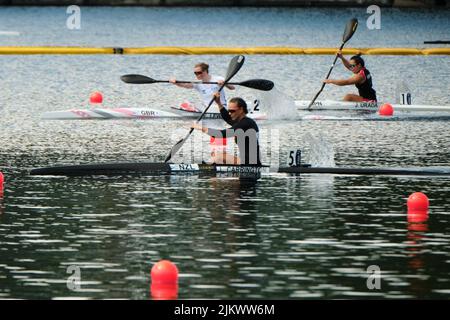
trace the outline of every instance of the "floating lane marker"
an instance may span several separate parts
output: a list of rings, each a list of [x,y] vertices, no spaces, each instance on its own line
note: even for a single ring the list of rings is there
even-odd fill
[[[254,54],[269,55],[336,55],[336,48],[308,48],[286,47],[244,47],[240,48],[236,47],[152,47],[130,48],[110,47],[112,48],[92,47],[59,47],[55,46],[51,47],[20,47],[16,46],[12,47],[5,46],[0,48],[0,54],[13,54],[17,55],[36,54],[152,54],[175,55],[200,55],[223,54],[243,54],[250,55]],[[450,55],[450,47],[448,48],[349,48],[343,49],[343,54],[348,55],[360,54],[369,55]]]

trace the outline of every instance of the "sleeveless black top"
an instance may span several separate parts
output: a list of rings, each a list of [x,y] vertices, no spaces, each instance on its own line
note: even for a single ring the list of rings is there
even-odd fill
[[[366,68],[362,68],[359,73],[365,80],[363,83],[359,84],[355,84],[355,85],[358,89],[359,95],[364,98],[367,99],[376,101],[377,100],[376,96],[376,92],[372,87],[372,78],[370,72]]]

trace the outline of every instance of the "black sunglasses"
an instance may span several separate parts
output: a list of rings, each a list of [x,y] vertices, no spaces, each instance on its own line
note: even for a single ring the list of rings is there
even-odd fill
[[[200,75],[204,72],[202,71],[194,71],[194,74],[196,75]]]
[[[354,68],[358,65],[353,64],[350,64],[350,68]]]
[[[228,113],[232,114],[233,113],[237,111],[238,110],[228,110]]]

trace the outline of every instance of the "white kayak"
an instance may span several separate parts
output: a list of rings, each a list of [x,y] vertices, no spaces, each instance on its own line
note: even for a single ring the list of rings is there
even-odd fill
[[[87,120],[92,119],[96,120],[117,119],[159,119],[164,118],[197,119],[202,114],[199,110],[191,105],[186,106],[184,103],[177,107],[170,107],[171,112],[158,109],[144,107],[140,108],[123,107],[117,108],[107,108],[103,107],[88,109],[71,109],[67,110],[46,112],[42,115],[42,119],[51,120]],[[362,111],[377,112],[379,107],[383,103],[369,102],[348,102],[328,100],[315,101],[310,111]],[[394,111],[394,115],[396,111],[404,112],[450,112],[450,106],[424,105],[412,105],[392,104]],[[258,111],[249,104],[249,112],[248,116],[256,120],[264,120],[268,119],[268,115],[262,111]],[[306,111],[310,101],[308,100],[296,100],[295,105],[299,111]],[[208,112],[204,115],[204,119],[221,119],[220,113],[216,112]],[[264,110],[264,106],[259,103],[252,104],[258,106],[258,110]]]
[[[315,101],[312,107],[311,106],[311,111],[327,110],[342,111],[356,111],[360,110],[365,111],[371,111],[376,112],[383,103],[379,102],[351,102],[328,100],[323,100],[319,101]],[[428,105],[423,105],[391,104],[394,110],[394,111],[411,112],[450,112],[450,106]],[[309,105],[311,101],[309,100],[296,100],[295,104],[298,110],[306,110]]]
[[[150,108],[131,108],[123,107],[121,108],[103,108],[81,109],[73,109],[67,110],[46,112],[42,114],[41,118],[47,120],[95,120],[128,119],[158,119],[165,118],[196,119],[200,117],[201,112],[196,109],[184,109],[180,107],[172,107],[171,112]],[[252,112],[247,115],[256,120],[262,120],[267,119],[266,113],[258,112]],[[220,113],[216,112],[207,112],[202,119],[221,119]]]
[[[42,114],[41,118],[47,120],[85,120],[128,119],[144,119],[167,118],[181,118],[181,116],[174,113],[150,108],[131,108],[124,107],[120,108],[104,108],[82,109],[73,109],[67,110],[46,112]]]

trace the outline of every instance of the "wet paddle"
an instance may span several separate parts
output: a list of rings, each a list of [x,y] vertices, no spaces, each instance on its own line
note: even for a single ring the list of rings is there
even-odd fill
[[[224,84],[220,86],[218,92],[222,91],[224,87],[231,79],[240,69],[244,63],[245,57],[241,55],[234,57],[230,62],[228,67],[227,72],[225,79]],[[166,163],[178,152],[194,130],[195,129],[191,128],[187,135],[182,139],[177,142],[172,148],[165,160]],[[207,107],[196,121],[196,124],[200,122],[204,115],[215,100],[215,97],[213,97]]]
[[[356,18],[352,18],[347,24],[344,32],[343,37],[342,43],[339,49],[340,52],[348,40],[349,41],[351,37],[352,37],[356,30],[358,25],[358,21]],[[320,89],[314,97],[313,99],[310,103],[307,108],[307,110],[311,110],[311,108],[314,103],[324,88],[326,83],[322,83],[322,85]],[[332,65],[325,79],[328,79],[335,65],[338,58],[338,54],[336,54],[336,56]]]
[[[274,83],[272,81],[263,79],[253,79],[240,82],[233,82],[227,83],[233,85],[238,85],[254,89],[265,91],[270,91],[274,87]],[[129,74],[121,76],[121,80],[126,83],[133,84],[142,84],[163,83],[168,83],[171,81],[165,80],[156,80],[149,77],[143,75],[133,74]],[[212,82],[190,81],[175,81],[178,83],[190,83],[197,84],[195,83],[212,84],[217,84],[217,82]]]

